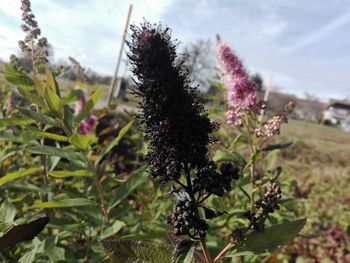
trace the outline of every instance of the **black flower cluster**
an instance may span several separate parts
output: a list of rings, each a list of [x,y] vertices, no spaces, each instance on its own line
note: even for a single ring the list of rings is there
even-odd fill
[[[142,97],[141,107],[143,112],[141,118],[145,126],[146,136],[150,143],[150,149],[147,158],[150,168],[150,172],[154,177],[158,177],[162,183],[179,177],[184,165],[188,165],[192,168],[204,166],[207,161],[207,146],[210,141],[209,134],[215,129],[215,125],[211,123],[204,110],[196,91],[188,77],[188,73],[183,69],[183,59],[176,59],[176,44],[171,41],[169,28],[143,23],[141,27],[131,26],[132,31],[131,40],[127,42],[130,49],[128,56],[131,63],[131,70],[137,78],[134,93]]]
[[[190,235],[190,229],[194,228],[201,233],[203,233],[207,230],[209,226],[204,220],[199,217],[198,210],[196,202],[192,200],[188,193],[184,191],[180,191],[182,192],[176,193],[175,192],[176,198],[175,212],[171,214],[169,218],[169,222],[174,228],[174,233],[177,235]]]
[[[169,218],[169,222],[174,228],[175,234],[182,235],[186,234],[192,237],[198,235],[203,238],[208,227],[206,221],[201,219],[198,212],[199,207],[204,207],[202,203],[212,194],[223,196],[225,191],[232,191],[232,180],[238,177],[238,170],[229,163],[223,164],[219,172],[216,165],[209,157],[207,146],[211,141],[210,134],[217,128],[217,124],[210,121],[195,88],[190,80],[186,71],[183,58],[177,58],[176,49],[176,43],[172,42],[169,28],[164,28],[160,25],[155,25],[145,22],[140,27],[132,26],[131,40],[127,41],[130,50],[128,55],[131,66],[131,70],[136,77],[133,93],[142,98],[140,105],[141,111],[139,116],[144,129],[146,138],[149,142],[149,150],[145,158],[148,164],[150,173],[154,178],[158,178],[161,184],[170,181],[180,186],[177,190],[175,211]]]
[[[223,163],[220,168],[220,174],[217,170],[217,166],[213,160],[209,160],[205,166],[198,169],[196,176],[198,177],[194,179],[194,188],[193,186],[195,192],[200,191],[207,193],[216,195],[222,197],[226,191],[228,192],[232,190],[232,180],[239,178],[239,168],[235,167],[230,163]]]
[[[282,193],[280,187],[275,183],[270,183],[268,186],[267,192],[264,194],[263,198],[256,201],[254,206],[257,211],[252,212],[250,211],[246,213],[246,216],[249,220],[254,230],[258,231],[262,231],[264,228],[264,223],[269,214],[274,212],[275,210],[279,210],[280,208],[278,204],[278,202],[282,197]]]

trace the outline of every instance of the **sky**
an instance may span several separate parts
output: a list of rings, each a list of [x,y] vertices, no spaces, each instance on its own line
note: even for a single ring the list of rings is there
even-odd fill
[[[211,39],[215,44],[215,35],[219,33],[223,41],[228,42],[242,60],[248,71],[252,73],[259,72],[267,83],[272,76],[273,85],[282,91],[302,96],[306,93],[313,94],[324,100],[328,98],[350,98],[350,0],[263,0],[136,0],[132,1],[118,0],[31,0],[33,10],[42,32],[53,46],[55,61],[66,60],[69,55],[78,60],[84,67],[93,69],[103,74],[114,74],[121,39],[129,4],[134,4],[131,22],[140,23],[144,18],[152,22],[160,22],[172,28],[173,36],[180,41],[179,52],[184,45],[200,39]],[[8,60],[10,54],[19,52],[17,45],[18,40],[23,39],[23,34],[19,28],[21,23],[20,0],[0,0],[0,58]]]

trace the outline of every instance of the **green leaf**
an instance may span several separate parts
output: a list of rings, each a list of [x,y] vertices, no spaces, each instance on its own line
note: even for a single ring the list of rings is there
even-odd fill
[[[109,227],[103,231],[100,237],[100,240],[102,240],[110,237],[114,235],[119,232],[122,228],[126,226],[126,225],[123,221],[117,220],[116,220],[111,227]]]
[[[113,198],[110,203],[109,210],[113,209],[116,206],[122,201],[133,191],[145,181],[148,175],[144,168],[142,168],[139,170],[133,175],[128,178],[126,182],[122,183],[120,187],[117,189],[117,193],[116,194]]]
[[[115,146],[117,146],[120,141],[129,130],[131,128],[134,121],[131,121],[125,126],[121,129],[117,137],[110,142],[107,147],[103,148],[100,154],[96,160],[96,163],[98,163],[102,160],[104,156],[110,152]]]
[[[56,156],[70,160],[79,160],[84,161],[84,159],[81,153],[72,151],[65,148],[59,148],[47,146],[33,146],[28,148],[28,151],[32,153],[39,154],[46,154],[50,156]]]
[[[31,168],[24,170],[16,172],[10,173],[0,178],[0,186],[1,186],[9,182],[19,178],[22,177],[39,172],[42,169],[39,167],[34,167],[36,168]]]
[[[19,71],[10,65],[5,65],[6,72],[5,72],[4,76],[7,81],[16,86],[29,91],[34,89],[33,88],[34,83],[33,81],[28,75],[21,71]]]
[[[23,125],[27,125],[35,123],[35,121],[29,118],[3,118],[1,119],[0,120],[0,127],[16,126]]]
[[[52,89],[48,88],[46,88],[45,91],[44,96],[47,103],[49,107],[59,118],[63,119],[64,113],[64,109],[59,97]]]
[[[33,80],[35,88],[38,94],[42,97],[44,97],[45,91],[45,84],[42,80],[35,76],[33,76]]]
[[[289,143],[279,144],[274,144],[268,145],[262,149],[260,150],[263,151],[268,151],[279,150],[284,149],[292,145],[294,143],[292,142],[287,142]]]
[[[41,130],[31,129],[30,128],[30,132],[35,136],[41,138],[46,138],[51,139],[56,141],[67,142],[69,141],[68,137],[65,136],[52,133],[40,131]]]
[[[0,237],[0,251],[2,251],[6,248],[8,247],[12,247],[16,244],[22,241],[30,240],[40,233],[49,221],[49,217],[42,217],[27,223],[26,223],[18,225],[13,224],[11,228],[5,233],[1,236]]]
[[[123,240],[116,239],[112,240],[105,240],[101,241],[103,247],[108,256],[113,263],[125,263],[129,262],[146,263],[163,263],[172,262],[172,247],[168,245],[160,244],[154,242],[148,241],[143,241]]]
[[[270,253],[275,251],[279,249],[283,246],[287,244],[295,238],[300,231],[304,226],[306,222],[306,219],[297,219],[299,220],[290,221],[286,222],[266,228],[264,231],[260,232],[253,231],[246,235],[244,241],[238,243],[235,249],[233,256],[235,256],[235,253],[244,253],[248,252],[254,254]]]
[[[69,91],[66,95],[62,97],[61,102],[64,104],[62,105],[66,105],[76,101],[80,101],[78,100],[83,96],[83,92],[80,90],[71,90],[73,91]]]
[[[80,113],[76,116],[75,121],[78,123],[88,117],[91,111],[96,104],[99,98],[103,95],[105,87],[100,87],[92,94],[89,100],[88,100],[81,113]]]
[[[35,135],[29,131],[17,131],[7,130],[5,131],[0,131],[0,140],[11,141],[21,143],[28,143],[32,140],[36,139]]]
[[[61,124],[55,119],[47,115],[33,111],[25,109],[19,109],[20,112],[26,116],[37,122],[42,123],[40,124],[45,124],[57,127],[61,127]]]
[[[58,85],[52,73],[48,67],[46,65],[45,70],[47,81],[48,88],[60,99],[60,93]]]
[[[176,263],[184,263],[186,262],[191,263],[193,258],[194,250],[194,241],[184,239],[186,240],[182,240],[176,244],[172,257],[173,257],[173,262]]]
[[[28,207],[27,209],[46,208],[63,208],[74,207],[85,206],[94,205],[96,204],[92,201],[88,199],[82,198],[68,198],[70,199],[65,199],[54,201],[42,202],[32,206]]]
[[[66,128],[71,132],[73,131],[74,121],[74,114],[72,110],[67,106],[64,106],[64,116],[63,123]]]
[[[58,178],[74,177],[92,177],[94,174],[91,172],[87,170],[78,170],[74,171],[52,171],[48,173],[50,176]]]
[[[48,107],[43,99],[37,95],[31,92],[24,90],[20,88],[19,87],[19,92],[25,99],[31,103],[32,103],[40,107],[41,109],[46,110],[48,109]]]
[[[12,223],[15,217],[16,213],[16,208],[12,205],[14,204],[10,203],[8,199],[4,199],[6,200],[1,204],[0,211],[0,222],[3,223]]]
[[[246,164],[246,162],[244,158],[239,154],[235,152],[229,152],[221,150],[217,150],[213,158],[214,161],[217,162],[224,162],[226,161],[234,163],[236,165],[245,166]]]
[[[85,135],[81,135],[77,133],[70,138],[70,142],[76,147],[79,149],[86,150],[88,149],[91,144],[92,143],[96,140],[95,139],[93,136],[89,135],[83,136]]]

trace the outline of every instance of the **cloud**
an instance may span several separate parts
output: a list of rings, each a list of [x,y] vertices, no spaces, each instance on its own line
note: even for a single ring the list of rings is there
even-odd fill
[[[127,1],[112,0],[103,2],[92,0],[76,1],[32,0],[32,8],[42,32],[42,36],[46,36],[53,47],[56,60],[60,60],[69,56],[73,56],[85,66],[106,74],[113,74],[120,45],[121,37],[124,27],[129,5]],[[18,53],[17,41],[24,37],[19,28],[21,14],[19,0],[1,0],[1,4],[6,8],[1,8],[0,15],[0,23],[4,25],[0,29],[0,35],[3,39],[0,43],[0,57],[8,58],[11,53]],[[147,17],[155,21],[159,21],[163,12],[171,2],[170,0],[135,0],[133,3],[133,10],[131,21],[139,22],[142,21],[143,17]],[[16,22],[7,22],[12,18]],[[20,32],[15,34],[10,32]]]
[[[349,26],[350,22],[350,13],[346,13],[344,14],[339,16],[331,20],[330,22],[323,26],[315,32],[313,33],[301,36],[299,39],[290,45],[282,49],[283,52],[290,52],[310,46],[323,40],[332,37],[333,34],[334,36],[335,31],[343,27]]]

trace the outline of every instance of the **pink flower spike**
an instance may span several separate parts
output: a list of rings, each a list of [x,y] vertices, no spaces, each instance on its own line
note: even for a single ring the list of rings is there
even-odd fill
[[[249,80],[249,76],[246,71],[244,67],[239,59],[233,52],[228,45],[218,40],[217,47],[217,58],[223,73],[225,81],[228,91],[227,98],[229,105],[239,109],[248,110],[258,111],[258,104],[256,96],[256,90],[255,83]]]

